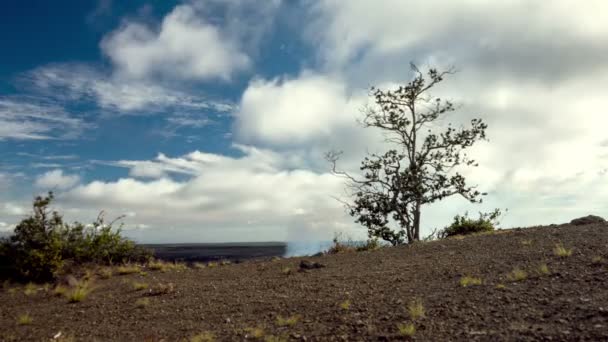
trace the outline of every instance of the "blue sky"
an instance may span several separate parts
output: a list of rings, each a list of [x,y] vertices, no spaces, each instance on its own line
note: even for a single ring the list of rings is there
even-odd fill
[[[541,3],[534,1],[470,1],[458,6],[449,1],[435,0],[424,2],[387,0],[378,2],[322,0],[314,1],[248,0],[126,1],[99,0],[95,1],[3,1],[0,13],[0,204],[0,230],[10,230],[27,212],[32,196],[51,189],[57,193],[57,207],[70,219],[90,221],[103,209],[111,216],[126,215],[125,226],[129,235],[141,241],[325,240],[340,231],[357,238],[365,235],[364,229],[355,225],[333,197],[343,195],[343,182],[330,174],[322,153],[331,149],[344,150],[343,167],[354,172],[365,152],[385,149],[380,133],[363,129],[355,123],[370,86],[391,87],[409,80],[409,62],[440,67],[456,66],[459,70],[435,94],[451,98],[462,107],[450,120],[458,124],[477,116],[489,123],[489,141],[472,150],[482,166],[464,172],[489,194],[483,206],[472,206],[456,198],[428,208],[423,215],[423,232],[446,225],[457,212],[510,208],[503,225],[516,226],[561,222],[587,213],[606,214],[607,191],[603,190],[607,166],[605,98],[603,91],[608,84],[608,26],[601,16],[608,9],[602,0],[592,0],[576,6],[569,0]]]

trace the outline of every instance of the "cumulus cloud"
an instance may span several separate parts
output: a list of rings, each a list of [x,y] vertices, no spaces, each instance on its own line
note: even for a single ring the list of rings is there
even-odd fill
[[[197,151],[178,158],[160,156],[152,161],[134,161],[120,163],[126,167],[131,167],[132,175],[155,176],[148,180],[133,178],[127,178],[106,182],[97,181],[80,185],[60,195],[65,206],[76,205],[82,208],[103,208],[112,213],[136,212],[138,221],[151,225],[149,229],[175,227],[173,239],[185,238],[183,234],[195,232],[199,235],[211,240],[236,238],[242,229],[256,233],[255,238],[250,234],[241,238],[260,240],[285,240],[295,235],[324,236],[329,239],[334,230],[343,228],[343,209],[331,196],[341,190],[341,181],[326,173],[318,173],[295,167],[293,162],[274,152],[245,146],[238,146],[242,153],[241,157],[230,157]],[[180,181],[175,173],[189,176]],[[143,164],[148,170],[142,172],[140,168]],[[156,234],[168,234],[162,230]],[[336,211],[341,218],[335,217]]]
[[[238,44],[234,42],[219,29],[198,16],[193,7],[188,5],[181,5],[174,8],[172,12],[165,17],[159,29],[155,30],[139,23],[129,22],[105,38],[101,44],[103,50],[120,70],[130,77],[141,78],[158,75],[188,79],[211,79],[216,78],[228,80],[234,72],[245,69],[250,65],[249,57],[239,50]]]
[[[35,181],[35,185],[39,188],[50,190],[63,190],[71,188],[78,184],[80,181],[80,177],[77,175],[72,175],[64,174],[62,170],[56,169],[47,172],[39,176]]]

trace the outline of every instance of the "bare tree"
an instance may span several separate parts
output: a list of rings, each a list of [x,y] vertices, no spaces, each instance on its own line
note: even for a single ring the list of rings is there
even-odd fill
[[[351,216],[356,217],[356,221],[367,227],[369,238],[378,237],[395,245],[420,240],[421,207],[453,195],[460,195],[472,203],[480,203],[482,194],[472,186],[468,186],[464,177],[453,169],[458,165],[477,166],[475,161],[467,157],[464,150],[485,137],[486,124],[480,119],[472,119],[470,127],[454,129],[451,125],[443,132],[437,132],[432,124],[455,109],[452,102],[428,95],[429,90],[453,73],[453,69],[441,72],[431,68],[425,74],[412,64],[414,79],[404,86],[389,90],[371,88],[370,96],[374,99],[375,105],[364,107],[363,127],[378,127],[384,134],[386,141],[394,147],[383,154],[369,154],[361,163],[362,179],[336,168],[341,152],[327,152],[326,159],[331,163],[333,173],[346,178],[350,196],[354,197],[354,202],[346,204]],[[399,229],[391,229],[389,216],[399,225]]]

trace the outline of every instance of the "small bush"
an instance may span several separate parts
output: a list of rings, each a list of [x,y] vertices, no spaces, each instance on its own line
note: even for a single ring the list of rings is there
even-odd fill
[[[461,286],[465,287],[472,286],[481,285],[482,283],[482,279],[480,278],[473,277],[467,276],[465,276],[461,278],[459,282]]]
[[[136,246],[133,242],[121,236],[120,229],[113,229],[112,225],[116,220],[106,224],[103,218],[103,211],[90,226],[80,223],[66,224],[59,213],[48,208],[54,199],[54,193],[50,192],[46,197],[39,196],[34,199],[32,214],[20,222],[15,228],[13,235],[8,238],[0,239],[0,276],[10,278],[17,278],[36,281],[45,281],[54,279],[62,270],[68,260],[70,264],[79,265],[88,263],[111,264],[115,262],[124,262],[132,260],[142,260],[149,257],[150,252]]]
[[[77,303],[83,301],[89,294],[92,290],[89,283],[88,282],[84,282],[80,284],[74,289],[71,292],[67,294],[68,300],[71,303]]]
[[[265,332],[262,328],[256,327],[252,327],[254,328],[246,328],[245,330],[247,333],[246,338],[250,338],[259,339],[263,338],[265,334]]]
[[[411,337],[415,334],[416,330],[415,325],[412,323],[401,323],[403,324],[398,324],[397,329],[398,327],[399,334],[406,337]]]
[[[149,295],[156,296],[158,296],[173,293],[175,290],[175,285],[172,283],[168,283],[166,284],[159,284],[155,286],[150,290]]]
[[[340,303],[340,308],[344,310],[349,310],[351,306],[351,301],[349,300],[345,300],[344,302]]]
[[[468,211],[463,216],[457,215],[454,217],[454,221],[447,227],[438,233],[439,238],[446,238],[455,236],[459,236],[477,233],[488,232],[494,231],[496,226],[499,224],[498,219],[502,214],[499,208],[490,213],[479,213],[479,219],[472,219],[468,217]]]
[[[29,314],[25,313],[27,314],[23,314],[18,317],[17,322],[20,325],[28,325],[32,323],[33,321],[33,319]]]
[[[33,295],[33,294],[37,293],[37,289],[36,285],[30,282],[30,283],[27,284],[24,289],[24,294],[27,296]]]
[[[289,267],[284,267],[281,272],[285,275],[290,275],[292,273],[292,269]]]
[[[206,265],[204,263],[198,262],[196,262],[192,264],[193,268],[198,269],[202,269],[206,268]]]
[[[381,246],[380,242],[378,238],[371,238],[364,242],[358,242],[354,241],[350,238],[344,239],[341,234],[335,234],[332,246],[324,253],[329,254],[335,254],[353,252],[358,252],[374,250],[379,249]]]

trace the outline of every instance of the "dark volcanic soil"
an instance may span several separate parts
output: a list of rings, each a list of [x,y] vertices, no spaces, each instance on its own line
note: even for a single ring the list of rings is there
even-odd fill
[[[397,327],[401,323],[413,323],[416,329],[413,340],[478,340],[485,341],[508,340],[608,340],[608,232],[607,225],[568,226],[564,225],[505,231],[495,234],[440,241],[374,251],[308,258],[327,267],[297,273],[301,258],[164,272],[148,270],[146,276],[135,274],[96,280],[93,292],[80,303],[69,304],[64,297],[53,296],[51,290],[25,296],[22,286],[14,290],[4,289],[0,294],[0,340],[48,341],[58,333],[84,341],[181,341],[203,332],[213,333],[217,340],[236,341],[248,339],[264,341],[294,340],[311,341],[406,340]],[[153,296],[146,295],[148,290],[133,290],[133,281],[145,282],[153,287],[157,284],[175,283],[174,292]],[[417,298],[427,311],[423,318],[412,319],[408,312],[408,304]],[[459,282],[463,276],[480,277],[482,285],[462,287]],[[506,277],[516,267],[529,273],[526,279],[516,281]],[[573,251],[572,256],[560,257],[554,254],[554,247],[558,243]],[[28,312],[33,320],[30,325],[18,325],[17,316]],[[290,317],[299,316],[294,324],[281,326],[277,316]],[[142,298],[149,298],[149,305],[138,307],[135,302]],[[552,273],[545,275],[538,271],[544,262]]]

